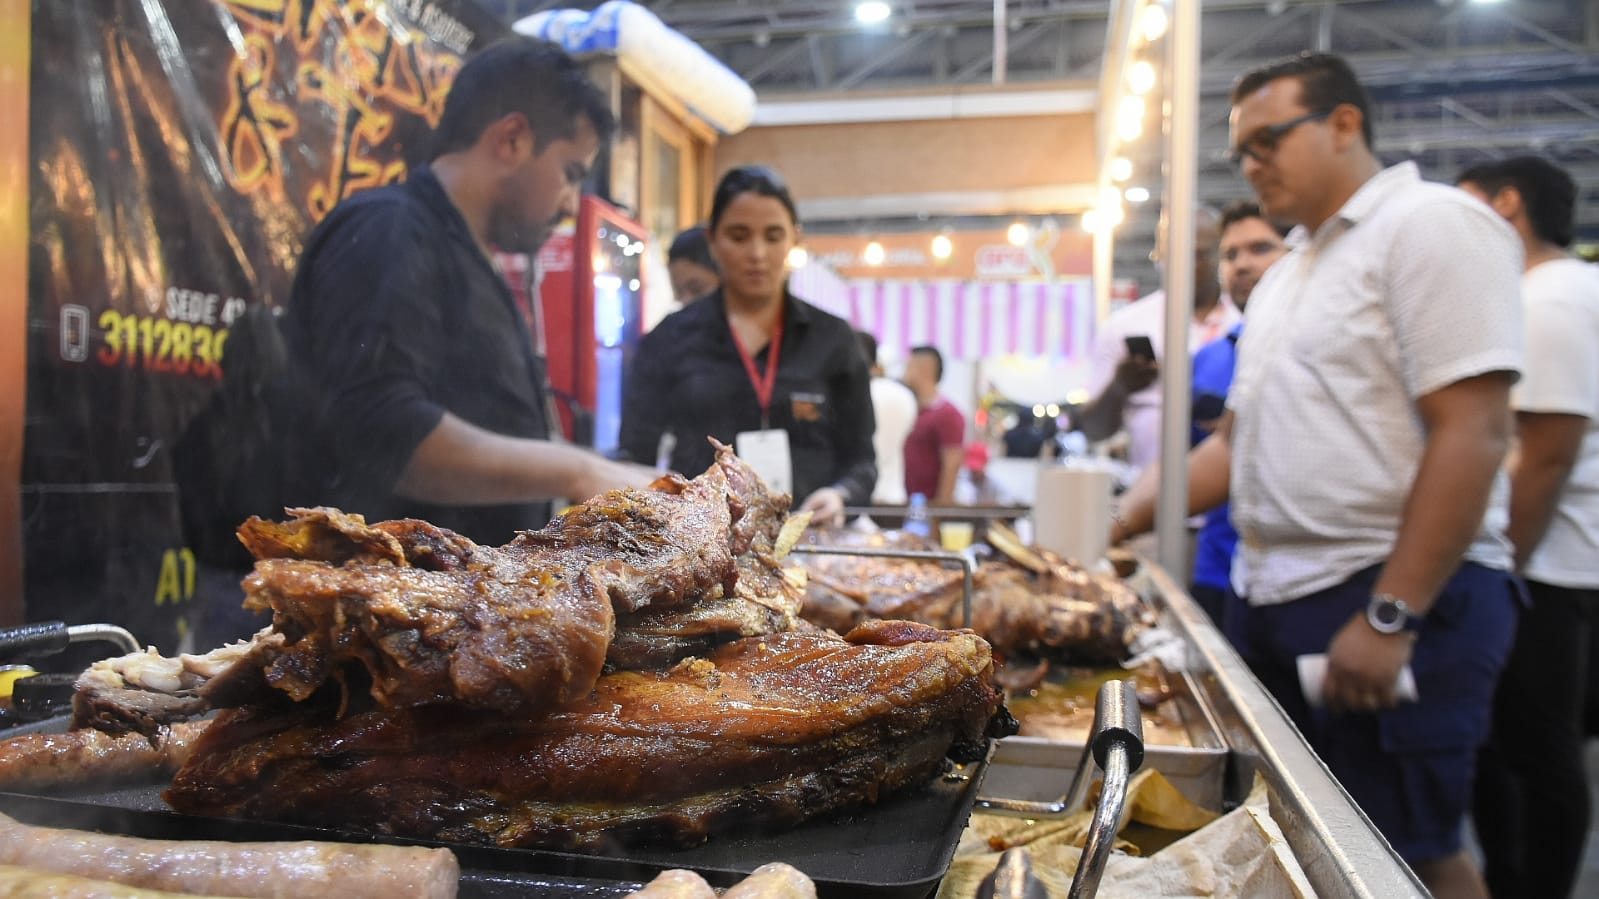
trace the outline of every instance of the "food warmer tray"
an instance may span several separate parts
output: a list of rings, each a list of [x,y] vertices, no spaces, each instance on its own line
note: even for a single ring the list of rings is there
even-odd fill
[[[1223,812],[1236,805],[1236,797],[1226,795],[1229,751],[1218,725],[1203,702],[1198,699],[1196,687],[1186,672],[1168,673],[1173,695],[1166,701],[1173,703],[1191,745],[1177,746],[1154,742],[1145,734],[1143,769],[1156,769],[1191,802],[1210,811]],[[997,742],[982,788],[981,799],[1002,799],[1046,802],[1060,799],[1067,791],[1086,745],[1087,729],[1081,739],[1063,740],[1029,736],[1011,736]]]
[[[508,849],[386,837],[358,832],[259,821],[188,816],[170,810],[159,796],[166,783],[112,789],[56,791],[47,796],[0,792],[0,811],[26,823],[94,830],[159,839],[253,841],[313,840],[443,846],[455,852],[462,866],[462,899],[527,899],[625,896],[666,868],[695,870],[716,887],[730,886],[761,865],[779,860],[797,867],[816,883],[819,897],[880,897],[884,899],[925,899],[946,873],[987,769],[987,761],[955,766],[926,786],[852,813],[823,817],[785,832],[723,835],[695,848],[676,850],[633,847],[606,856],[539,850]]]

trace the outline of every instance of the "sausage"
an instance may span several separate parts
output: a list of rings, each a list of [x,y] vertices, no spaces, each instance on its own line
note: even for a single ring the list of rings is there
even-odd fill
[[[759,867],[740,883],[730,888],[723,894],[722,899],[816,899],[816,892],[813,882],[795,867],[782,863],[772,863]]]
[[[197,897],[162,891],[146,890],[114,883],[5,865],[0,865],[0,899],[197,899]]]
[[[150,740],[139,734],[110,735],[97,730],[84,729],[57,734],[30,734],[0,742],[0,790],[28,792],[96,782],[153,779],[175,772],[187,759],[195,742],[208,725],[208,720],[176,724],[153,747]]]
[[[701,877],[690,871],[676,869],[664,871],[641,889],[630,894],[626,899],[716,899],[716,893]]]
[[[0,814],[0,864],[105,880],[148,889],[260,899],[306,899],[324,896],[346,899],[413,897],[420,899],[454,899],[458,887],[459,863],[448,849],[310,842],[236,843],[213,841],[163,841],[30,826]]]

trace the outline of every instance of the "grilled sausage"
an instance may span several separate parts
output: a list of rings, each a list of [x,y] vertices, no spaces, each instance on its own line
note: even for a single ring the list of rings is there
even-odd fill
[[[154,744],[141,734],[110,735],[97,730],[84,729],[57,734],[30,734],[0,742],[0,790],[27,792],[98,782],[154,779],[174,772],[186,761],[194,743],[211,722],[197,721],[176,724]]]
[[[165,841],[29,826],[0,814],[0,864],[111,881],[147,889],[260,899],[302,899],[306,897],[454,899],[458,887],[459,865],[453,854],[446,849],[309,842],[275,843],[234,843],[214,841]]]

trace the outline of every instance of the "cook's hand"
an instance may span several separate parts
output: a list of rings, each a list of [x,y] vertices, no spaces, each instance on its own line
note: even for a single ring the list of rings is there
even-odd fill
[[[844,494],[839,489],[832,487],[824,487],[817,490],[804,500],[799,511],[812,513],[812,525],[835,526],[842,525],[844,521],[845,499]]]
[[[644,488],[661,475],[655,469],[631,463],[614,461],[593,454],[581,471],[572,488],[573,496],[569,497],[573,502],[583,502],[593,497],[611,490],[630,488]]]
[[[1328,649],[1328,664],[1323,689],[1325,701],[1330,708],[1353,712],[1371,712],[1394,707],[1398,701],[1395,689],[1400,672],[1411,660],[1414,638],[1410,633],[1382,634],[1371,628],[1362,611],[1357,613],[1337,632]]]
[[[1137,356],[1127,356],[1119,363],[1114,374],[1114,379],[1118,386],[1130,394],[1144,390],[1154,383],[1159,376],[1160,368],[1158,362]]]

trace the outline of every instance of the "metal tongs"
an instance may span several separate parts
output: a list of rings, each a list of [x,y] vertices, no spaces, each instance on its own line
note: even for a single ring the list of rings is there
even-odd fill
[[[124,628],[106,624],[67,625],[64,621],[47,621],[0,629],[0,663],[55,654],[64,650],[71,644],[94,642],[107,642],[116,645],[122,654],[136,652],[141,648],[133,635]]]
[[[805,544],[793,545],[790,554],[854,556],[939,562],[959,566],[963,572],[962,589],[962,626],[970,629],[972,621],[972,602],[974,586],[974,576],[978,566],[975,551],[971,548],[958,552],[938,550],[921,550]]]
[[[1109,858],[1127,799],[1131,775],[1140,768],[1144,757],[1140,709],[1134,684],[1129,680],[1106,681],[1097,694],[1095,719],[1090,735],[1066,796],[1059,800],[1044,802],[1039,801],[978,798],[977,807],[995,813],[1033,819],[1060,819],[1075,813],[1085,801],[1092,781],[1091,758],[1104,772],[1104,786],[1093,816],[1081,860],[1068,893],[1069,899],[1090,899],[1095,896]]]

